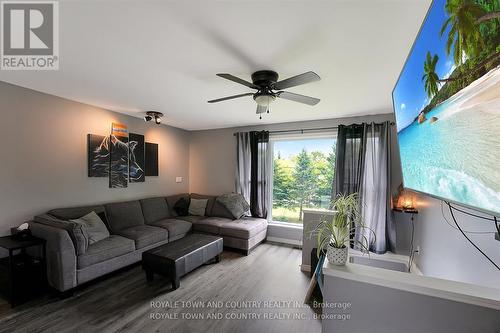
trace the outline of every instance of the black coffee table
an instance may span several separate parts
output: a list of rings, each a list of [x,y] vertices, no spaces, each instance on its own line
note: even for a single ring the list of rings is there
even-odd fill
[[[220,260],[220,255],[223,250],[223,239],[220,237],[202,234],[191,234],[183,238],[147,251],[142,254],[142,266],[146,273],[147,280],[150,281],[154,279],[154,273],[170,278],[172,282],[173,289],[177,289],[180,285],[180,277],[213,259],[218,263]]]

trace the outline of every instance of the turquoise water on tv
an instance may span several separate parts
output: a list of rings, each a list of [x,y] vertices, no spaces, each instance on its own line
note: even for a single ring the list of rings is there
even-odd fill
[[[413,189],[492,212],[500,212],[500,113],[482,111],[478,108],[470,107],[463,111],[453,112],[449,110],[456,105],[451,103],[461,103],[460,99],[450,102],[448,101],[436,107],[426,115],[427,121],[421,124],[414,122],[398,133],[404,182],[405,187]],[[437,117],[438,121],[430,123],[431,117]]]

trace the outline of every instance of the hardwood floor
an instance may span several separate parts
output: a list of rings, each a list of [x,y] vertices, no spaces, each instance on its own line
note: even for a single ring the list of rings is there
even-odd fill
[[[77,290],[73,296],[63,300],[50,295],[12,309],[0,305],[0,332],[208,332],[305,332],[312,333],[321,331],[321,322],[314,318],[314,312],[302,303],[310,278],[299,270],[301,250],[270,244],[261,244],[247,257],[231,252],[224,252],[220,263],[201,267],[182,278],[180,288],[173,292],[167,279],[156,276],[154,281],[147,283],[145,275],[140,266],[135,266]]]

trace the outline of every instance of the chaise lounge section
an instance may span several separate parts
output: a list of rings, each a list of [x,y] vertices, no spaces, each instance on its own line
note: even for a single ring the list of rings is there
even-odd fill
[[[192,232],[217,235],[223,238],[224,247],[238,250],[247,255],[251,250],[267,237],[267,220],[258,218],[244,217],[235,220],[229,211],[212,196],[186,193],[172,196],[150,198],[139,200],[81,207],[56,209],[51,210],[45,214],[36,216],[30,225],[33,235],[47,240],[47,276],[50,286],[62,292],[67,291],[77,286],[126,266],[140,261],[143,252],[156,247],[182,238]],[[105,224],[111,236],[90,245],[81,225],[70,220],[78,219],[94,211]],[[180,198],[208,199],[204,216],[179,216],[173,208]]]

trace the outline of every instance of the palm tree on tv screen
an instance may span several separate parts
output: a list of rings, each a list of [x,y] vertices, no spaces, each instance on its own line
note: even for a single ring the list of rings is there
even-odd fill
[[[424,64],[424,74],[421,81],[424,81],[424,87],[430,99],[438,92],[438,88],[440,80],[436,72],[436,65],[439,59],[437,55],[432,56],[428,50],[426,60]]]
[[[443,24],[441,31],[442,36],[449,27],[446,48],[447,55],[450,55],[453,45],[453,57],[456,65],[462,65],[464,56],[471,57],[477,56],[484,44],[479,27],[478,20],[485,16],[486,12],[484,8],[473,0],[446,0],[445,9],[449,17]]]

